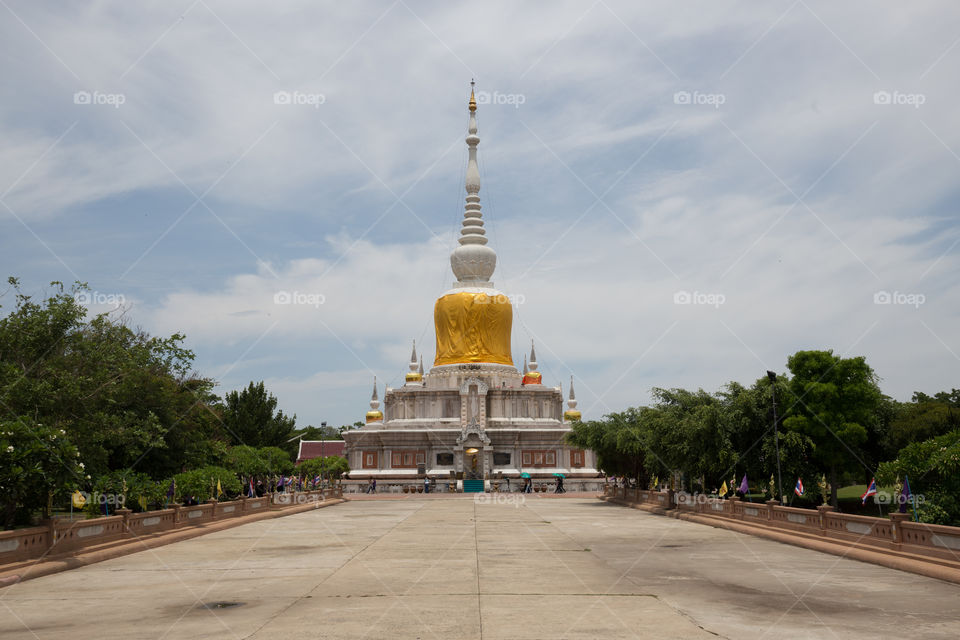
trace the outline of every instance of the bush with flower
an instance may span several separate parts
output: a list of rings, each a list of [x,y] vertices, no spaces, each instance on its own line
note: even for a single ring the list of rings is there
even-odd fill
[[[86,472],[85,465],[80,461],[77,447],[72,444],[64,430],[22,417],[10,420],[0,420],[0,505],[4,529],[12,529],[15,524],[28,524],[33,514],[39,511],[45,516],[49,515],[49,506],[52,502],[64,499],[74,490],[87,485],[90,479]]]

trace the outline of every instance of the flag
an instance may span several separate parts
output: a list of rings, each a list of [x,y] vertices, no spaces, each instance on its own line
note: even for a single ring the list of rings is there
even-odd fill
[[[224,495],[223,489],[222,488],[220,479],[218,477],[217,481],[216,490],[216,494],[218,498],[223,495]]]
[[[174,497],[175,493],[175,479],[172,479],[169,487],[166,493],[166,497],[169,499]]]
[[[277,489],[281,489],[284,485],[285,479],[283,475],[281,475],[277,483]]]
[[[873,496],[877,494],[877,489],[875,479],[871,479],[871,481],[866,490],[861,496],[862,504],[865,504],[868,497]]]
[[[138,498],[138,503],[142,511],[148,511],[149,506],[148,501],[146,497],[141,494]]]
[[[800,497],[803,497],[805,492],[802,481],[802,479],[798,477],[796,485],[794,489],[795,494]]]
[[[249,479],[248,493],[248,497],[255,497],[255,490],[253,482],[253,479],[252,475]]]
[[[719,494],[724,497],[729,491],[726,481],[725,480],[719,490]]]
[[[905,476],[904,485],[901,491],[899,511],[901,513],[906,513],[906,506],[908,501],[913,503],[914,520],[916,521],[916,508],[912,493],[909,484],[908,476]]]
[[[745,496],[749,491],[747,476],[745,472],[739,488],[739,491]]]
[[[315,476],[315,477],[313,480],[313,485],[315,486],[319,483],[321,478],[319,474]]]
[[[72,495],[72,506],[79,509],[84,507],[86,503],[86,498],[80,490],[76,490]]]

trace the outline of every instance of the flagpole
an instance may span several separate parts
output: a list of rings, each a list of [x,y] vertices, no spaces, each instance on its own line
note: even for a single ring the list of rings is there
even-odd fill
[[[781,471],[777,414],[775,389],[776,379],[776,374],[770,370],[766,372],[771,383],[773,414],[773,422],[775,438],[777,465],[778,488],[781,504],[783,503],[783,497]]]

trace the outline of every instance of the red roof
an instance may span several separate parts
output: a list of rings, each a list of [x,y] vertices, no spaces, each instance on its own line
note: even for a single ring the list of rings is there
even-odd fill
[[[299,444],[299,450],[297,458],[297,463],[302,461],[320,457],[335,456],[344,456],[345,442],[342,440],[336,440],[314,441],[301,440]]]

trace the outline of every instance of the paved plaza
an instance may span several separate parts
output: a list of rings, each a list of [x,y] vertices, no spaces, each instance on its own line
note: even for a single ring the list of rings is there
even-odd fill
[[[0,589],[0,636],[3,640],[62,638],[261,638],[265,639],[356,638],[446,639],[451,638],[843,638],[960,638],[960,586],[586,498],[552,499],[514,494],[476,503],[471,497],[362,501],[250,524]]]

